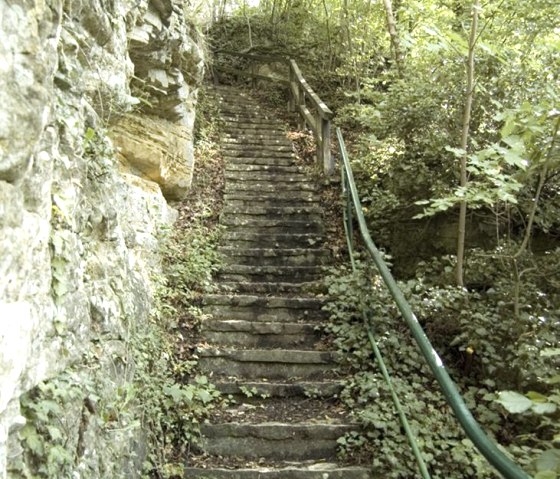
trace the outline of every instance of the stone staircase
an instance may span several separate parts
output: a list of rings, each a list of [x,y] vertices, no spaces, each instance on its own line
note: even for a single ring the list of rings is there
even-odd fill
[[[341,387],[337,379],[335,353],[323,349],[317,326],[325,316],[317,285],[329,256],[324,246],[324,226],[317,187],[294,162],[291,143],[286,137],[284,124],[245,92],[229,87],[216,87],[215,94],[220,103],[225,133],[222,148],[226,161],[225,201],[221,222],[226,228],[222,248],[226,263],[218,278],[221,294],[206,295],[203,309],[212,316],[203,325],[204,346],[198,349],[199,366],[225,395],[231,395],[235,401],[201,426],[203,439],[199,451],[188,459],[185,477],[191,479],[365,479],[371,477],[368,469],[337,464],[337,439],[357,427],[349,422],[344,411],[335,398]]]

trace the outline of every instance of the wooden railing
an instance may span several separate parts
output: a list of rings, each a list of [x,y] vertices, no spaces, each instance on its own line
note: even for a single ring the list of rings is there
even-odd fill
[[[331,153],[331,120],[334,114],[312,89],[304,78],[298,65],[294,60],[284,56],[262,55],[221,50],[214,52],[216,56],[222,55],[238,57],[248,60],[251,68],[243,70],[224,66],[217,61],[214,65],[214,70],[235,75],[239,77],[251,77],[255,83],[259,80],[271,81],[285,85],[288,89],[290,96],[289,107],[290,111],[299,113],[303,127],[309,127],[313,132],[317,145],[317,159],[322,165],[325,175],[332,175],[335,170],[334,158]],[[258,73],[258,64],[273,64],[281,63],[287,66],[285,77],[265,75]]]

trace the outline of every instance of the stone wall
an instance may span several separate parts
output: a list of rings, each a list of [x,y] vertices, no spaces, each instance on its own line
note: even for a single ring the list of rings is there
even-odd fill
[[[151,301],[150,276],[158,266],[157,249],[158,231],[176,217],[166,200],[183,198],[190,184],[193,160],[192,135],[197,88],[201,80],[203,64],[201,43],[194,28],[189,23],[184,1],[176,0],[113,0],[109,1],[13,0],[0,3],[0,201],[0,478],[6,478],[8,465],[22,460],[18,432],[26,424],[20,410],[20,397],[40,383],[71,369],[76,372],[76,381],[86,380],[90,370],[79,366],[95,350],[96,371],[108,379],[101,395],[113,395],[118,385],[129,380],[127,374],[103,369],[126,343],[131,331],[148,318]],[[104,435],[82,420],[76,427],[75,458],[77,477],[121,477],[106,471],[117,465],[125,477],[134,477],[133,440],[122,435]],[[133,462],[104,461],[101,456],[108,450]],[[74,413],[81,418],[91,409],[78,404]],[[88,437],[87,447],[80,438]]]

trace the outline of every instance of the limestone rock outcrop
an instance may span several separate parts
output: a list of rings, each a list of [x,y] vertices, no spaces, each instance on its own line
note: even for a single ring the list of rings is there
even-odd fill
[[[115,396],[117,385],[130,380],[124,373],[102,369],[124,346],[132,330],[148,318],[152,292],[150,276],[158,266],[157,250],[159,229],[176,218],[166,199],[184,197],[192,177],[192,131],[197,88],[202,76],[203,60],[200,38],[188,20],[187,3],[180,0],[130,0],[67,2],[60,0],[16,0],[0,3],[0,202],[0,478],[7,478],[7,468],[22,462],[19,432],[26,423],[20,412],[20,396],[72,366],[79,381],[96,372],[105,382],[102,394]],[[109,434],[80,419],[92,413],[80,403],[68,415],[76,415],[76,425],[69,421],[69,444],[76,444],[75,463],[78,478],[136,477],[138,438],[125,434]],[[97,368],[79,368],[94,344]]]
[[[188,190],[192,180],[193,152],[192,125],[188,127],[164,119],[151,116],[127,115],[120,120],[111,130],[111,137],[118,149],[118,155],[122,170],[142,177],[159,184],[165,197],[172,200],[181,199]]]

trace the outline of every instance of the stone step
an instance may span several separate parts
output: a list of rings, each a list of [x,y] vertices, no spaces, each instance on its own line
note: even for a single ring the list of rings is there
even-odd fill
[[[227,161],[226,165],[227,164],[236,165],[256,165],[279,166],[294,166],[295,157],[248,157],[228,156],[224,155]]]
[[[339,396],[343,388],[342,382],[338,381],[303,381],[281,382],[231,381],[222,381],[212,382],[215,386],[223,395],[242,396],[246,396],[247,390],[258,397],[285,398],[299,397],[304,398],[313,397],[331,399]]]
[[[203,307],[203,312],[211,315],[216,319],[239,320],[257,322],[276,322],[280,323],[291,322],[304,322],[313,321],[317,322],[328,317],[328,313],[319,309],[301,310],[295,308],[285,307],[267,308],[269,307],[255,305],[251,306],[235,306],[213,305],[208,305]],[[279,324],[278,328],[282,327]]]
[[[316,324],[306,323],[257,322],[232,319],[226,320],[204,320],[201,326],[205,341],[212,344],[228,347],[257,348],[261,349],[284,348],[313,349],[314,345],[320,340],[320,334],[316,329]]]
[[[329,258],[330,252],[324,248],[293,248],[289,249],[271,248],[248,248],[244,249],[229,247],[222,247],[218,249],[224,256],[225,262],[230,264],[257,265],[273,265],[280,266],[284,265],[297,266],[309,266],[325,264]]]
[[[275,181],[267,182],[262,180],[252,181],[240,181],[228,179],[225,184],[225,193],[238,192],[254,196],[258,196],[264,193],[274,193],[278,196],[280,192],[299,192],[304,193],[309,192],[313,193],[319,191],[316,185],[310,182],[293,183],[284,181]]]
[[[306,183],[315,187],[315,184],[311,181],[309,177],[302,172],[289,173],[285,172],[259,171],[230,171],[226,170],[224,174],[226,181],[235,182],[256,182],[279,183]]]
[[[224,260],[224,264],[234,264],[252,266],[312,266],[320,264],[326,264],[326,258],[319,261],[312,257],[305,257],[301,258],[295,257],[290,257],[284,258],[280,256],[274,257],[275,256],[267,257],[252,257],[248,255],[247,256],[225,257]]]
[[[227,152],[232,151],[251,151],[256,150],[264,152],[286,152],[293,153],[293,145],[274,144],[276,145],[249,145],[241,143],[230,143],[222,144],[222,150]]]
[[[271,224],[275,222],[280,226],[284,225],[287,229],[292,222],[306,223],[311,223],[316,224],[323,228],[322,215],[315,213],[282,213],[282,211],[275,212],[271,212],[267,214],[261,214],[258,210],[254,215],[251,211],[249,207],[247,207],[244,213],[223,212],[220,218],[220,223],[224,225],[234,225],[246,224],[248,225],[255,224],[266,221]],[[287,230],[282,230],[279,232],[284,232]]]
[[[218,277],[224,281],[253,282],[290,282],[294,283],[316,281],[322,277],[322,272],[320,267],[314,266],[303,266],[299,267],[289,266],[262,266],[258,267],[247,265],[232,264],[223,266],[222,270],[218,273]]]
[[[254,137],[248,137],[244,138],[224,136],[221,140],[221,143],[224,148],[226,148],[231,145],[256,146],[287,146],[293,149],[293,143],[285,137],[283,138],[276,135],[270,137],[259,135]]]
[[[251,192],[245,191],[239,191],[233,190],[224,194],[224,199],[226,204],[234,206],[252,206],[256,205],[268,208],[269,206],[285,207],[283,206],[302,207],[312,205],[316,205],[319,201],[319,197],[317,193],[312,191],[299,191],[295,190],[285,195],[279,195],[278,192],[272,191]]]
[[[198,365],[199,370],[204,373],[211,373],[223,376],[227,375],[242,379],[248,379],[265,378],[269,380],[284,380],[292,378],[317,379],[335,376],[337,355],[332,352],[318,351],[271,349],[247,350],[208,348],[197,348],[197,354],[199,358]]]
[[[253,131],[240,134],[234,134],[222,131],[222,141],[226,144],[232,143],[230,142],[252,144],[257,144],[264,141],[271,142],[288,142],[288,144],[293,145],[286,137],[286,133],[282,131],[259,132]]]
[[[259,467],[250,469],[246,468],[235,469],[217,468],[207,468],[186,467],[184,470],[184,477],[191,479],[373,479],[373,476],[369,469],[362,467],[341,467],[336,464],[321,462],[307,466],[294,464],[288,465],[280,465],[277,467]]]
[[[300,310],[321,310],[324,304],[324,300],[313,297],[294,297],[290,298],[254,295],[235,295],[213,294],[207,294],[202,298],[203,305],[247,306],[254,306],[270,308],[288,308]]]
[[[230,215],[220,217],[220,224],[226,227],[228,231],[235,232],[251,232],[263,235],[288,233],[299,234],[313,233],[320,234],[324,233],[324,226],[322,222],[318,220],[312,221],[300,221],[293,219],[272,219],[257,217],[253,217],[241,218]]]
[[[277,134],[281,135],[286,136],[286,129],[282,129],[277,126],[264,124],[246,123],[238,123],[234,124],[226,124],[221,127],[221,130],[232,135],[240,135],[248,133],[259,134]]]
[[[295,154],[291,151],[271,151],[264,148],[252,148],[248,149],[246,148],[240,149],[222,148],[223,157],[227,159],[234,158],[254,158],[277,159],[289,159],[293,161],[295,158]]]
[[[277,206],[264,206],[259,204],[253,205],[246,205],[238,206],[227,203],[222,210],[222,215],[251,216],[284,217],[300,216],[301,218],[306,217],[314,217],[321,218],[323,212],[322,208],[314,204],[299,206],[285,206],[281,207]]]
[[[277,129],[268,128],[240,128],[236,129],[233,127],[224,127],[220,131],[222,138],[229,139],[235,138],[241,141],[248,141],[265,139],[272,140],[285,140],[287,135],[286,131]]]
[[[215,95],[214,98],[221,104],[220,106],[224,108],[229,108],[258,107],[262,109],[269,109],[262,105],[254,98],[249,94],[239,92],[234,92],[234,94],[222,93],[224,94]]]
[[[252,424],[276,422],[280,420],[284,423],[292,423],[345,424],[349,422],[349,414],[342,404],[335,398],[316,397],[311,394],[309,397],[290,397],[274,398],[263,395],[254,394],[255,391],[243,390],[244,394],[238,395],[228,404],[222,408],[213,410],[208,422],[218,424],[233,422],[238,423]]]
[[[223,97],[220,106],[220,112],[227,113],[231,111],[246,111],[251,112],[257,109],[266,112],[270,114],[275,114],[267,107],[262,105],[251,97],[243,97],[241,96],[237,98],[229,97]]]
[[[300,166],[290,165],[292,166],[275,165],[243,164],[228,164],[225,168],[225,173],[234,172],[253,172],[264,173],[268,172],[275,173],[282,173],[289,174],[304,173],[304,168]]]
[[[275,207],[282,208],[286,207],[297,208],[303,208],[309,206],[318,206],[319,202],[319,198],[317,194],[305,192],[304,194],[293,192],[288,196],[280,197],[276,195],[268,193],[263,193],[255,202],[255,196],[251,195],[247,195],[241,192],[233,192],[224,195],[225,204],[232,207],[239,208],[249,208],[256,205],[265,208]]]
[[[225,235],[230,238],[229,242],[232,247],[236,247],[240,249],[269,249],[273,248],[286,249],[296,249],[311,248],[315,247],[319,248],[323,246],[324,239],[322,235],[307,233],[289,235],[285,234],[272,234],[264,235],[253,232],[241,231],[226,231]],[[269,268],[280,267],[281,266],[268,266]],[[243,261],[238,264],[243,264]]]
[[[251,424],[230,423],[228,424],[201,424],[201,431],[202,436],[201,449],[206,453],[228,457],[242,457],[248,459],[267,459],[287,461],[312,460],[332,460],[336,458],[338,438],[358,428],[353,424],[295,424],[273,423]]]
[[[224,234],[224,240],[228,242],[232,247],[244,248],[279,248],[296,249],[317,247],[321,247],[324,239],[323,235],[315,233],[303,233],[293,234],[281,233],[261,234],[257,232],[239,231],[226,230]]]
[[[265,294],[285,295],[289,296],[296,295],[316,293],[325,293],[326,289],[320,281],[312,282],[293,283],[285,282],[231,282],[223,281],[217,284],[219,290],[230,293]]]
[[[274,126],[280,129],[284,129],[286,125],[273,114],[262,113],[258,115],[252,114],[254,115],[228,113],[226,114],[222,114],[220,119],[224,124],[228,125],[250,124],[253,125],[265,125]]]
[[[280,322],[301,321],[324,319],[328,314],[323,310],[324,300],[317,298],[289,297],[274,297],[253,295],[208,294],[203,297],[203,307],[204,311],[211,314],[217,319],[237,319],[251,321],[276,321]]]

